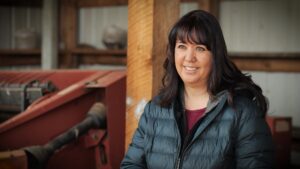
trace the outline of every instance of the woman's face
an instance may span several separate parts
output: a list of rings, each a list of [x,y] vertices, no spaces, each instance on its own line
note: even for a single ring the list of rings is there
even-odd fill
[[[205,45],[191,43],[187,42],[183,42],[179,40],[176,41],[175,50],[175,63],[176,69],[179,75],[184,83],[185,86],[203,86],[203,84],[207,85],[207,81],[211,70],[212,57],[212,53],[207,49]]]

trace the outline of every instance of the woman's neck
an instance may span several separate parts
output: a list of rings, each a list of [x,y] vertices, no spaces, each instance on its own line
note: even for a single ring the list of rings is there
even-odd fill
[[[191,110],[195,110],[207,107],[207,104],[209,100],[209,94],[207,90],[207,87],[195,87],[185,86],[184,89],[184,96],[185,108]]]

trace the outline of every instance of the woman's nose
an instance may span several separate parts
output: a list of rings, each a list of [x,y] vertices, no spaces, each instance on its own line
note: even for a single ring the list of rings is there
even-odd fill
[[[188,49],[185,56],[185,60],[190,62],[194,62],[196,59],[195,54],[196,54],[194,50],[193,49],[189,49],[189,51]]]

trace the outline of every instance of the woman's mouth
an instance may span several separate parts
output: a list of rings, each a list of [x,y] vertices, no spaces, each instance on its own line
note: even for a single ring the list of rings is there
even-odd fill
[[[183,66],[186,71],[195,71],[199,68],[197,67],[187,66]]]

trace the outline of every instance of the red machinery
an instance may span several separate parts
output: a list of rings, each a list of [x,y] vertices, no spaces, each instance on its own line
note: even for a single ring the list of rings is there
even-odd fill
[[[290,117],[285,117],[267,116],[267,118],[266,119],[271,130],[273,139],[275,146],[275,168],[278,169],[290,168],[291,167],[290,162],[291,164],[291,156],[292,136],[292,118]]]
[[[31,163],[30,158],[26,160],[26,156],[23,150],[31,146],[40,145],[44,145],[83,120],[92,105],[96,102],[102,102],[106,108],[106,122],[107,124],[105,129],[91,129],[85,134],[66,145],[57,151],[50,158],[45,168],[50,169],[115,169],[120,168],[120,163],[124,155],[125,139],[125,111],[126,81],[124,71],[83,71],[71,70],[69,71],[15,72],[0,72],[0,96],[7,95],[15,96],[19,92],[21,100],[16,102],[15,99],[0,100],[0,114],[4,114],[4,111],[11,111],[20,108],[21,112],[17,113],[12,117],[0,124],[0,168],[27,168],[26,163]],[[43,86],[37,90],[36,86]],[[12,105],[4,105],[10,103]]]

